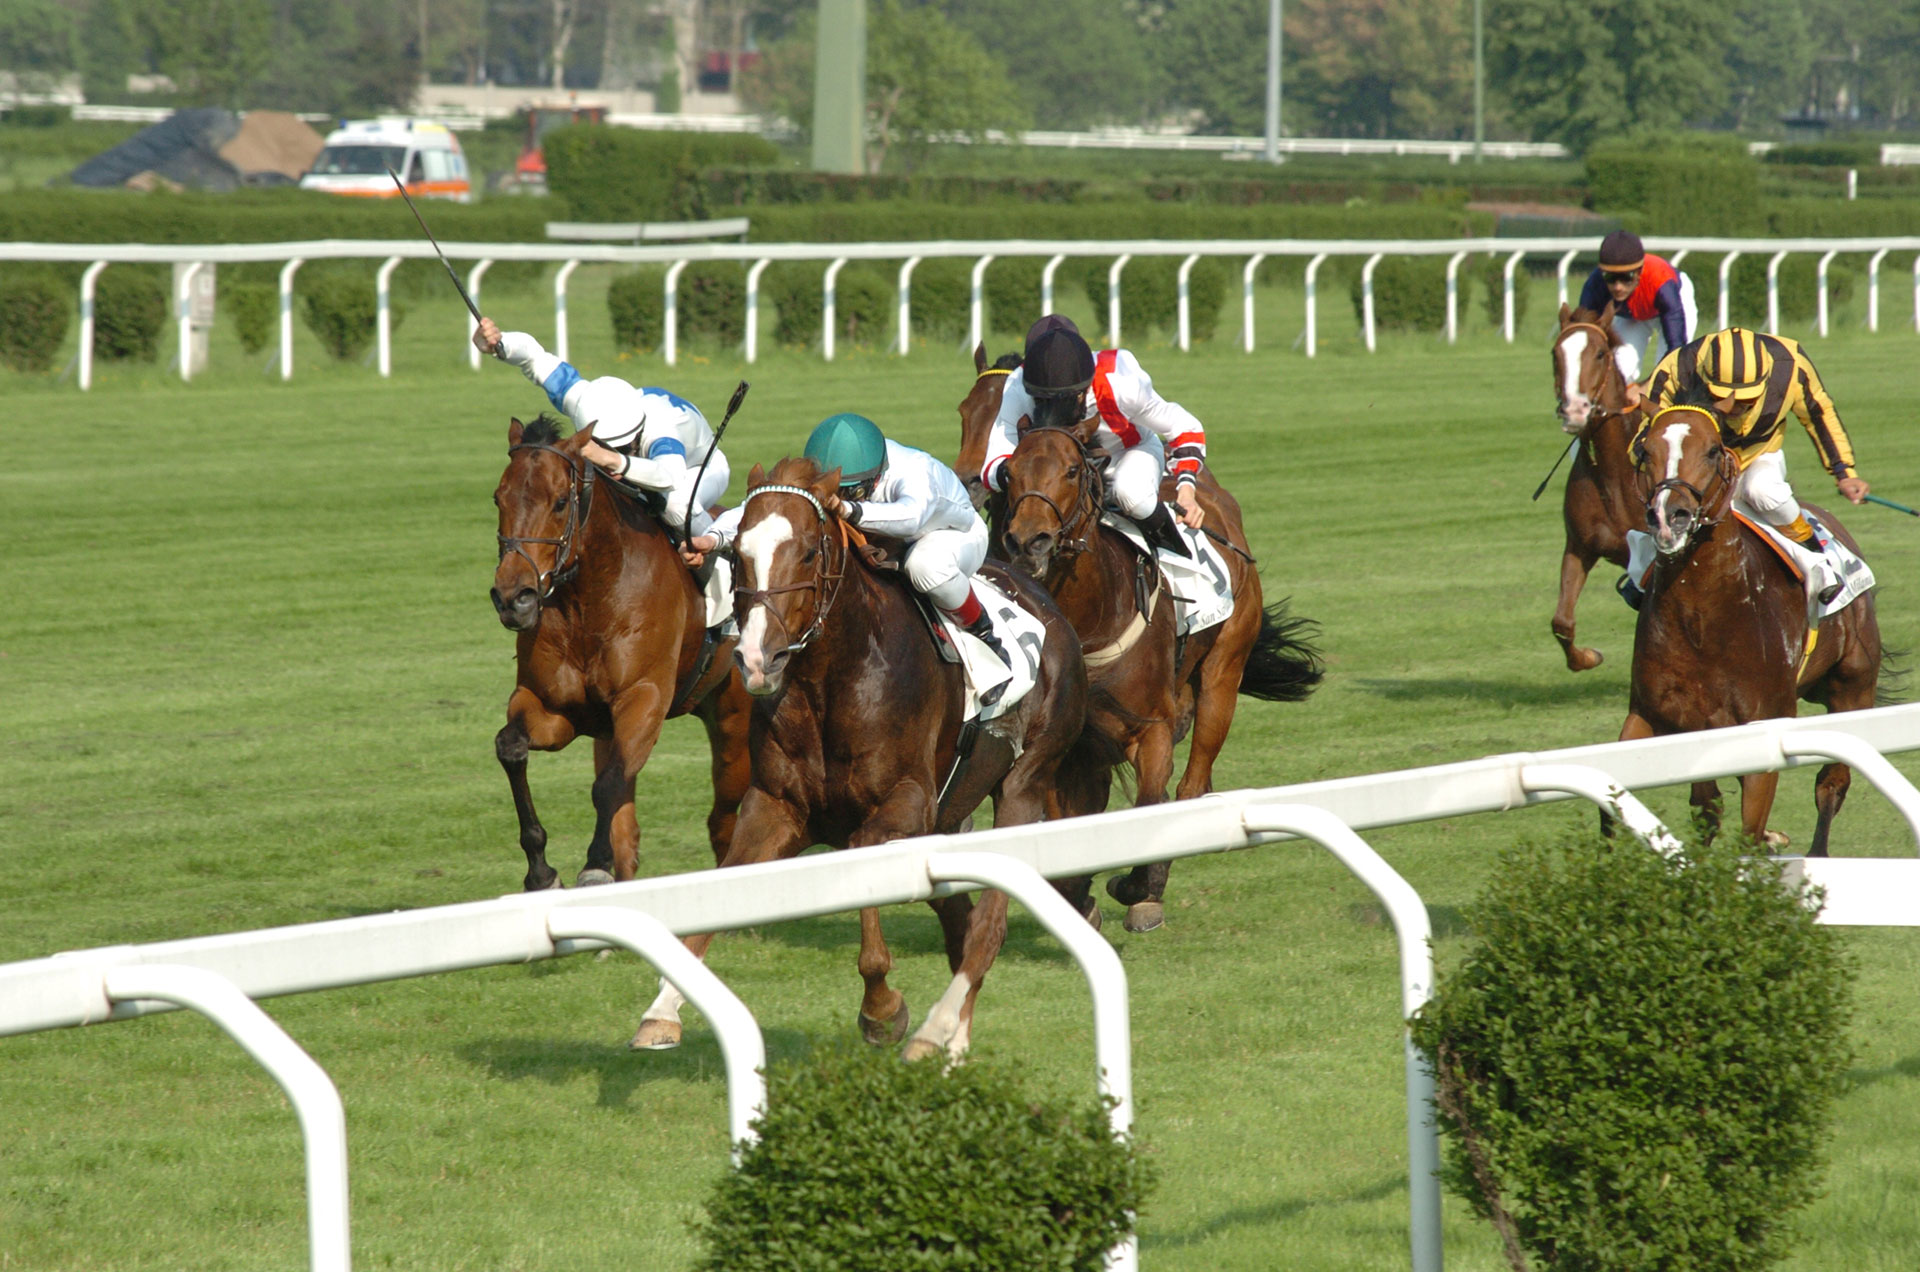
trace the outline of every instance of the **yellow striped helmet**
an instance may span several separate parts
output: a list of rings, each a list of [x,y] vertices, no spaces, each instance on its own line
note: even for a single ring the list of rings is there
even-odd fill
[[[1708,336],[1696,362],[1696,371],[1714,398],[1750,399],[1764,394],[1773,359],[1756,333],[1747,329],[1735,327]]]

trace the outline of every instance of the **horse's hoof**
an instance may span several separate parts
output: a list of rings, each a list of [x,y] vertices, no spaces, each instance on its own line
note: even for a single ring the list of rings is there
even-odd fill
[[[610,872],[597,868],[587,868],[582,870],[576,878],[575,887],[595,886],[612,883],[614,879]]]
[[[914,1038],[902,1050],[902,1059],[907,1062],[916,1062],[946,1056],[946,1050],[937,1044],[926,1039]]]
[[[1137,933],[1151,932],[1164,924],[1164,907],[1161,901],[1147,900],[1129,906],[1123,925],[1128,932]]]
[[[872,1046],[888,1046],[897,1043],[907,1035],[910,1022],[909,1006],[903,996],[898,1010],[889,1021],[879,1021],[869,1017],[863,1012],[859,1014],[859,1022],[863,1039]]]
[[[1762,832],[1761,841],[1770,848],[1783,849],[1791,843],[1790,837],[1784,833],[1769,829]]]
[[[1109,877],[1106,883],[1106,891],[1111,898],[1120,903],[1130,907],[1144,901],[1147,896],[1146,885],[1134,882],[1131,874],[1117,874]]]
[[[1082,910],[1082,916],[1095,933],[1100,930],[1102,925],[1102,914],[1096,898],[1089,895]]]
[[[1567,663],[1569,670],[1576,672],[1591,670],[1601,665],[1604,661],[1604,655],[1596,649],[1585,647],[1575,647],[1568,650]]]
[[[631,1050],[659,1051],[673,1049],[680,1045],[682,1034],[681,1024],[676,1021],[660,1019],[645,1019],[628,1045]]]

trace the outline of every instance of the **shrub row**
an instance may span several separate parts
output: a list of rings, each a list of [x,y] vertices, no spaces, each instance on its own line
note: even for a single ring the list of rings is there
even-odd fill
[[[1767,314],[1767,257],[1748,253],[1737,259],[1729,273],[1729,317],[1732,322],[1753,326],[1764,324]],[[1804,254],[1787,257],[1779,269],[1779,307],[1782,323],[1808,321],[1816,316],[1818,303],[1817,258]],[[1681,267],[1692,278],[1703,330],[1711,328],[1717,317],[1720,290],[1718,273],[1721,257],[1697,253],[1687,258]],[[1829,268],[1829,303],[1837,306],[1851,297],[1861,275],[1850,265],[1837,260]]]
[[[67,332],[73,303],[70,291],[51,270],[37,269],[10,273],[0,281],[0,362],[19,372],[40,373],[50,370]]]
[[[949,206],[896,201],[752,208],[752,240],[763,242],[841,242],[964,239],[1309,238],[1446,238],[1491,233],[1494,218],[1459,207],[1424,205],[1341,207],[1322,205],[1221,206],[1130,201],[1092,204],[992,204]]]
[[[759,137],[736,134],[698,134],[570,124],[549,133],[540,141],[550,190],[568,202],[576,219],[587,221],[615,221],[704,218],[708,214],[703,173],[717,167],[773,166],[781,161],[777,147]]]
[[[1447,257],[1390,257],[1383,258],[1373,274],[1376,325],[1382,329],[1415,332],[1437,332],[1445,330],[1446,302],[1445,286]],[[1475,290],[1480,294],[1485,318],[1490,325],[1500,326],[1504,320],[1504,255],[1494,254],[1463,262],[1456,276],[1456,305],[1463,319]],[[1342,272],[1349,276],[1349,293],[1356,317],[1364,320],[1363,262],[1357,257],[1342,261]],[[1516,326],[1525,320],[1531,290],[1529,277],[1523,268],[1516,270],[1514,297]]]
[[[1585,158],[1590,208],[1606,213],[1638,213],[1645,225],[1670,234],[1736,235],[1756,232],[1754,211],[1759,204],[1759,164],[1741,149],[1701,144],[1670,148],[1657,144],[1615,144],[1596,146]]]

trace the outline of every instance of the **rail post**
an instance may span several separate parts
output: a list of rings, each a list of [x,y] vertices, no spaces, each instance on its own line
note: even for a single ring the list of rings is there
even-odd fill
[[[823,294],[822,329],[824,361],[832,361],[834,357],[834,330],[836,323],[836,297],[835,286],[837,275],[849,258],[841,257],[833,260],[825,272],[823,280]]]
[[[1121,254],[1113,263],[1108,272],[1108,307],[1109,343],[1116,348],[1121,344],[1121,272],[1131,258],[1131,254]]]
[[[1869,259],[1868,317],[1867,324],[1870,332],[1877,332],[1879,325],[1879,276],[1880,264],[1891,249],[1883,248],[1873,254]]]
[[[553,286],[555,313],[555,354],[563,361],[569,360],[569,322],[567,304],[567,287],[570,276],[581,262],[577,259],[565,262],[555,275]]]
[[[1266,259],[1267,253],[1255,253],[1248,260],[1243,270],[1243,347],[1245,352],[1251,354],[1254,350],[1254,289],[1257,267]]]
[[[82,275],[80,285],[80,327],[78,353],[78,387],[83,391],[90,391],[94,350],[95,314],[97,279],[110,262],[96,261],[89,265]]]
[[[900,267],[897,283],[898,309],[897,314],[898,338],[898,353],[905,357],[910,351],[910,303],[911,273],[923,257],[916,255],[908,258]]]
[[[1767,268],[1767,331],[1777,333],[1780,327],[1778,294],[1778,268],[1789,253],[1785,250],[1779,250],[1770,258]]]
[[[1556,267],[1558,302],[1561,306],[1569,304],[1568,279],[1570,265],[1580,249],[1574,248],[1566,251],[1558,260]],[[1677,257],[1671,263],[1677,264]]]
[[[479,308],[481,293],[481,281],[493,263],[493,259],[482,259],[477,262],[469,272],[467,283],[467,292],[474,306]],[[478,323],[469,313],[466,319],[468,339],[468,356],[471,369],[477,371],[481,365],[481,352],[472,342],[471,337],[477,329]]]
[[[1373,279],[1375,270],[1385,254],[1376,252],[1370,256],[1363,267],[1362,275],[1364,340],[1367,351],[1371,353],[1376,351],[1376,308]]]
[[[1058,254],[1051,257],[1043,269],[1041,279],[1041,318],[1053,313],[1053,290],[1055,274],[1058,268],[1067,258],[1063,255]]]
[[[677,363],[677,286],[679,277],[690,262],[684,259],[674,262],[666,271],[663,290],[663,329],[662,352],[664,364],[671,366]]]
[[[193,280],[204,266],[204,262],[193,262],[177,273],[174,300],[177,329],[177,345],[180,377],[183,383],[191,380],[192,331],[191,312],[191,287]]]
[[[1744,253],[1738,250],[1728,251],[1722,258],[1719,267],[1718,327],[1723,330],[1730,326],[1730,271],[1735,260]]]
[[[296,257],[288,262],[278,274],[278,293],[280,317],[280,368],[283,381],[291,378],[293,353],[293,313],[292,284],[294,276],[305,259]]]
[[[1524,255],[1524,251],[1516,251],[1511,254],[1503,269],[1503,334],[1506,343],[1513,343],[1516,337],[1515,322],[1515,270]]]
[[[1178,332],[1179,346],[1183,352],[1189,352],[1191,347],[1190,292],[1190,272],[1200,258],[1200,254],[1191,254],[1182,262],[1177,274]]]
[[[746,299],[744,355],[745,361],[750,364],[756,360],[757,350],[758,302],[760,277],[771,263],[770,259],[757,260],[749,269],[746,278]]]
[[[1817,320],[1818,333],[1823,339],[1829,335],[1829,304],[1828,273],[1829,265],[1837,254],[1837,250],[1830,250],[1821,256],[1817,264],[1817,281],[1818,297]]]
[[[1450,256],[1446,272],[1446,298],[1447,302],[1446,337],[1448,344],[1457,343],[1458,329],[1458,269],[1469,254],[1465,251],[1457,251]]]
[[[376,273],[377,361],[378,373],[383,379],[391,376],[392,333],[391,312],[391,276],[404,258],[393,256],[386,259]],[[560,356],[564,359],[564,328],[563,324]]]
[[[1328,253],[1321,252],[1311,258],[1304,271],[1305,305],[1305,327],[1304,340],[1306,356],[1310,358],[1316,356],[1317,307],[1316,302],[1316,277],[1318,268],[1328,257]]]
[[[967,346],[969,350],[977,347],[983,342],[985,333],[984,310],[984,270],[996,258],[992,253],[980,257],[972,269],[970,279],[969,308],[969,336]]]

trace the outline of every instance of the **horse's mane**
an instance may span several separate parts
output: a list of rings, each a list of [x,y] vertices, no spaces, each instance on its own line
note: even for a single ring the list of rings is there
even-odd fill
[[[553,445],[571,435],[572,430],[569,422],[548,412],[543,412],[523,428],[522,445]]]
[[[788,456],[781,459],[767,472],[766,483],[799,486],[809,488],[824,475],[824,471],[815,460],[805,456]]]
[[[992,369],[999,370],[1010,370],[1019,368],[1023,362],[1023,354],[1016,352],[1010,352],[1000,356],[992,365]]]

